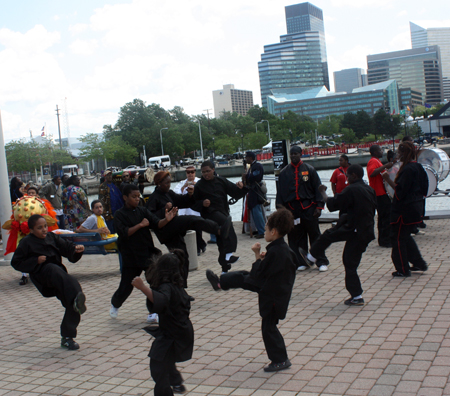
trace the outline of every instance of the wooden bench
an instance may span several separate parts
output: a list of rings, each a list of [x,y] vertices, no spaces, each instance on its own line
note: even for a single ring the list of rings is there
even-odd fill
[[[93,233],[85,233],[63,234],[57,234],[62,238],[63,238],[73,243],[78,245],[82,245],[85,247],[84,254],[99,254],[104,255],[117,253],[119,257],[120,268],[122,268],[122,258],[120,253],[117,249],[107,250],[105,248],[106,245],[117,242],[118,238],[119,237],[115,237],[107,239],[102,239],[100,234],[92,232]]]

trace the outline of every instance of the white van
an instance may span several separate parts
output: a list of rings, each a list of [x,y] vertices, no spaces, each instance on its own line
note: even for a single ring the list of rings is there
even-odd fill
[[[78,168],[78,165],[66,165],[62,167],[63,174],[70,176],[75,175],[81,175],[83,174],[83,170],[82,168]]]
[[[151,167],[155,168],[155,164],[158,169],[164,167],[170,167],[171,165],[171,161],[169,156],[167,155],[163,155],[165,156],[158,156],[149,158],[148,162],[148,166]]]

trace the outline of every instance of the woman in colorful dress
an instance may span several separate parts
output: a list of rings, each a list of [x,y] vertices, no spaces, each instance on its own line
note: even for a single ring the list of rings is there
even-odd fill
[[[67,186],[62,193],[62,201],[64,213],[68,222],[68,229],[75,231],[92,213],[89,207],[88,197],[83,188],[80,187],[80,179],[78,176],[74,175],[66,182]]]

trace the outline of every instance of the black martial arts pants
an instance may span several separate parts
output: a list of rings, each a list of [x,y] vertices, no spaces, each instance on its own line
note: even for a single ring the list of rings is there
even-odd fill
[[[292,230],[288,234],[288,241],[289,247],[293,250],[301,264],[306,265],[304,261],[299,252],[299,248],[301,248],[307,252],[309,251],[308,246],[308,236],[309,238],[309,242],[311,246],[321,235],[318,218],[314,218],[310,220],[300,218],[300,224],[295,225]],[[324,253],[316,257],[316,264],[319,268],[322,265],[329,265],[329,262],[327,258]]]
[[[367,244],[361,243],[357,237],[354,231],[341,226],[342,227],[334,227],[327,229],[313,245],[310,251],[311,255],[315,258],[323,254],[326,249],[333,243],[342,241],[346,241],[343,253],[343,262],[345,270],[345,282],[346,288],[352,297],[356,297],[362,294],[363,292],[357,270],[361,260],[362,255],[367,248]]]
[[[61,336],[66,337],[75,338],[77,334],[77,327],[80,322],[80,314],[74,310],[73,304],[76,296],[82,289],[78,281],[61,267],[52,263],[48,263],[43,265],[39,272],[30,275],[32,280],[35,280],[45,288],[49,288],[54,290],[57,297],[66,310],[60,327]]]
[[[151,375],[155,383],[154,392],[154,396],[173,396],[174,394],[171,386],[181,385],[184,382],[180,372],[176,369],[175,355],[172,346],[167,352],[162,360],[155,360],[154,358],[150,358],[150,369]]]
[[[404,274],[410,274],[410,263],[415,267],[422,269],[426,268],[427,265],[422,256],[414,239],[411,235],[411,233],[415,225],[407,225],[403,224],[400,222],[391,225],[392,255],[391,253],[392,260],[397,271]]]
[[[206,246],[207,245],[203,238],[203,234],[201,230],[197,230],[196,233],[196,234],[197,252],[200,253]]]
[[[219,252],[219,256],[218,263],[222,266],[222,272],[227,272],[229,268],[227,263],[225,259],[226,254],[235,252],[237,248],[237,237],[233,225],[231,225],[227,239],[221,235],[217,235],[217,244]],[[205,217],[210,220],[215,221],[220,227],[228,220],[228,216],[219,211],[215,211],[211,213],[208,213]]]
[[[390,221],[391,201],[387,194],[381,196],[377,196],[377,210],[378,218],[377,222],[378,232],[378,244],[381,246],[385,246],[389,247],[391,245],[390,230]]]
[[[217,234],[219,229],[217,222],[202,218],[199,216],[188,215],[184,216],[177,216],[165,226],[157,231],[156,233],[160,242],[166,245],[169,250],[180,249],[184,251],[186,256],[183,273],[184,285],[185,289],[187,286],[187,281],[189,269],[189,257],[184,238],[185,235],[188,230],[203,231],[213,234]]]
[[[119,287],[113,295],[111,300],[111,304],[116,308],[120,308],[133,291],[133,287],[131,283],[134,278],[141,275],[142,271],[146,271],[144,268],[134,267],[130,267],[124,266],[122,269],[121,278],[120,282]]]
[[[270,314],[262,318],[262,324],[261,328],[263,341],[269,358],[272,363],[280,363],[285,362],[288,358],[285,343],[282,335],[277,327],[279,320],[276,316],[273,308]]]
[[[247,281],[250,279],[250,273],[247,271],[232,271],[224,274],[220,276],[220,284],[222,289],[226,290],[238,288],[255,292],[259,292],[260,288]]]

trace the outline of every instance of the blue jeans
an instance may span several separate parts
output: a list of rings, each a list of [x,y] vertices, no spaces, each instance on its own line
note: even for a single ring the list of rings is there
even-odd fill
[[[263,235],[265,231],[265,224],[264,217],[262,211],[262,205],[257,205],[252,209],[251,210],[251,215],[257,229],[258,233],[259,234]]]

